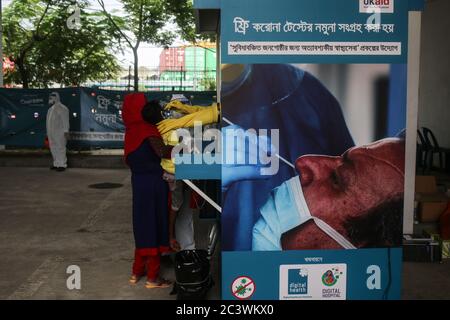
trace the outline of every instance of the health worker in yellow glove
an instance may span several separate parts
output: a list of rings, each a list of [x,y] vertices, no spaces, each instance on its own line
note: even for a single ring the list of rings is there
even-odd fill
[[[193,127],[195,122],[200,122],[204,125],[215,123],[219,121],[219,113],[217,103],[210,106],[193,106],[185,104],[178,100],[173,100],[167,104],[163,110],[159,101],[156,100],[149,103],[143,110],[142,114],[144,119],[150,123],[157,125],[159,131],[163,139],[164,144],[168,146],[176,146],[179,142],[176,130],[182,128],[188,128]],[[171,194],[169,222],[170,228],[170,234],[176,239],[180,250],[191,250],[195,249],[193,218],[193,209],[190,207],[191,191],[181,180],[175,180],[175,167],[173,159],[167,159],[161,158],[161,166],[165,172],[163,176],[165,180],[169,183]],[[156,121],[161,114],[167,114],[171,117],[161,121]],[[158,117],[153,116],[158,112]]]

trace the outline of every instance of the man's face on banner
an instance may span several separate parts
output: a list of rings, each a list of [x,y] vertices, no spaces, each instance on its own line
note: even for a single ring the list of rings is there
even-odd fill
[[[399,139],[385,139],[367,146],[352,148],[339,157],[319,156],[302,156],[296,162],[296,168],[301,173],[300,179],[305,198],[312,215],[322,219],[348,238],[347,222],[352,219],[363,219],[366,214],[389,200],[402,198],[404,189],[404,142]],[[297,249],[342,248],[311,222],[285,233],[282,239],[283,249]],[[358,246],[364,246],[363,242]]]

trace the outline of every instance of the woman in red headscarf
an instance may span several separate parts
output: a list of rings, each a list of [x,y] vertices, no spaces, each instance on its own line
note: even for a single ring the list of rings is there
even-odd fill
[[[146,288],[164,288],[170,286],[171,282],[160,277],[160,261],[161,253],[169,251],[168,198],[168,185],[163,179],[163,171],[160,165],[161,157],[170,158],[171,148],[164,145],[161,137],[156,127],[145,121],[142,116],[142,110],[147,103],[144,93],[135,93],[125,96],[122,116],[126,128],[125,135],[125,159],[132,172],[133,212],[133,228],[136,250],[130,283],[136,284],[142,276],[147,276]],[[154,116],[161,116],[161,110],[154,110]],[[154,108],[158,109],[158,105],[153,105]]]

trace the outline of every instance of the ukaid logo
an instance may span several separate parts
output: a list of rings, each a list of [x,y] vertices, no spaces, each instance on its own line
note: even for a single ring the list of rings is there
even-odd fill
[[[359,0],[360,8],[360,13],[394,13],[394,0]]]
[[[280,300],[302,300],[306,299],[317,300],[346,300],[346,264],[312,264],[308,265],[280,265]]]

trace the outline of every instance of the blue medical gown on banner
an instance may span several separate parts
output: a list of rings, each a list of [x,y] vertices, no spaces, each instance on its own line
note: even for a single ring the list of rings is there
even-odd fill
[[[298,157],[306,154],[339,155],[355,144],[346,125],[339,103],[320,81],[307,72],[293,66],[281,64],[269,65],[247,65],[240,78],[229,84],[222,84],[222,116],[245,129],[278,129],[280,138],[278,149],[278,153],[293,164]],[[222,249],[226,251],[246,251],[252,249],[252,228],[260,216],[259,208],[267,201],[270,191],[297,174],[296,170],[280,161],[279,173],[264,180],[239,181],[230,185],[227,191],[223,193],[222,214]]]

